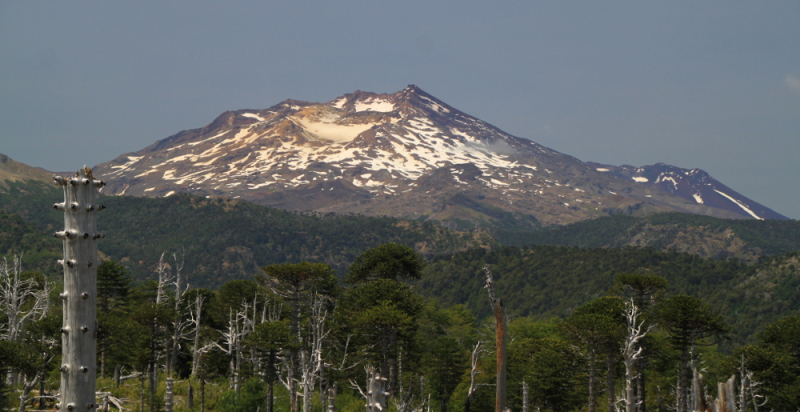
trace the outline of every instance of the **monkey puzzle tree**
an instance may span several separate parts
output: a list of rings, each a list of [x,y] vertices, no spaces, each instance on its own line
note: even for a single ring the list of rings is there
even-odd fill
[[[459,341],[454,336],[441,336],[430,342],[428,342],[429,346],[424,356],[425,363],[429,372],[432,389],[440,401],[440,408],[441,412],[447,412],[448,408],[448,402],[452,393],[460,382],[467,365],[467,354]]]
[[[669,336],[672,345],[681,352],[680,362],[681,366],[680,373],[679,412],[686,412],[688,405],[688,390],[689,374],[688,370],[689,358],[689,350],[692,345],[705,343],[700,342],[707,338],[714,338],[714,341],[718,341],[731,331],[720,315],[715,312],[706,304],[694,297],[686,295],[677,295],[663,300],[654,308],[654,319]]]
[[[622,299],[615,297],[604,297],[581,306],[561,325],[562,330],[573,340],[585,347],[589,354],[589,411],[594,412],[596,408],[596,370],[595,366],[596,352],[605,349],[607,357],[608,403],[611,411],[614,406],[614,361],[619,345],[625,334],[625,326],[623,314],[624,306]]]
[[[115,309],[121,308],[130,291],[130,279],[126,268],[118,262],[111,260],[106,260],[101,263],[97,270],[98,310],[102,313],[108,313]]]
[[[130,291],[130,280],[127,273],[127,269],[121,264],[112,260],[102,261],[97,270],[98,317],[98,342],[100,353],[100,365],[99,376],[104,378],[107,361],[107,354],[112,332],[118,330],[113,327],[119,320],[119,313],[111,313],[123,308],[126,299]]]
[[[337,320],[353,333],[358,345],[366,352],[368,361],[380,364],[380,375],[388,377],[388,389],[391,394],[395,395],[399,371],[397,361],[402,346],[410,344],[418,327],[417,321],[422,313],[424,306],[423,299],[403,283],[388,279],[379,279],[362,285],[351,290],[341,298],[337,310]]]
[[[263,273],[258,276],[257,280],[268,288],[274,293],[290,303],[292,307],[290,322],[292,337],[301,342],[300,327],[301,310],[314,294],[335,295],[337,280],[331,267],[327,264],[303,262],[295,264],[276,264],[263,267]],[[288,380],[290,388],[290,407],[292,412],[297,411],[297,381],[299,373],[299,351],[297,345],[292,345],[290,349],[290,363]]]
[[[424,260],[410,247],[398,243],[390,242],[367,250],[357,257],[350,267],[346,278],[346,282],[353,284],[380,279],[398,280],[398,278],[417,279],[421,278],[421,272],[425,266]]]
[[[274,398],[274,386],[276,379],[276,364],[277,356],[281,350],[289,348],[293,340],[290,331],[288,320],[280,320],[272,322],[271,321],[258,324],[250,335],[246,339],[246,345],[258,350],[265,355],[263,358],[267,388],[265,412],[273,412],[274,408],[273,402]]]

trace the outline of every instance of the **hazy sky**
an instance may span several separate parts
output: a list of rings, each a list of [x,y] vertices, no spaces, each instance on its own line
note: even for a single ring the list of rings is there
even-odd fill
[[[701,168],[735,190],[793,219],[800,216],[800,1],[777,2],[731,1],[594,2],[562,1],[475,2],[259,1],[100,1],[54,2],[0,0],[0,152],[28,164],[59,172],[101,163],[186,129],[203,127],[225,110],[266,108],[287,98],[324,102],[356,90],[392,93],[412,83],[453,106],[509,132],[587,161],[638,166],[662,162],[686,168]]]

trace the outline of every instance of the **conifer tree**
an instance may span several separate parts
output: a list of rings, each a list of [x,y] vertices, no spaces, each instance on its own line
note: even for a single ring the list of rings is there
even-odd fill
[[[715,312],[706,304],[694,297],[686,295],[676,295],[662,301],[655,309],[654,317],[658,323],[669,335],[672,345],[681,352],[680,387],[678,412],[688,412],[689,350],[692,345],[703,344],[702,339],[713,338],[718,341],[731,331],[720,315]]]

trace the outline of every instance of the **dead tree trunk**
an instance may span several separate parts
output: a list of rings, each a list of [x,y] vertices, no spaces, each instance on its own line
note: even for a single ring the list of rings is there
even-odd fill
[[[638,408],[638,400],[634,393],[636,375],[635,370],[636,361],[640,358],[643,350],[639,341],[645,337],[651,328],[644,329],[644,322],[638,320],[640,313],[639,308],[631,301],[626,302],[626,308],[625,313],[627,328],[627,335],[622,347],[623,360],[625,367],[625,400],[626,412],[635,412]]]
[[[96,222],[96,212],[103,208],[95,204],[98,190],[104,183],[93,178],[90,168],[84,167],[73,178],[54,177],[55,181],[63,187],[65,197],[64,202],[55,204],[54,208],[64,211],[65,229],[54,234],[64,241],[64,258],[58,262],[63,265],[64,277],[62,340],[62,355],[60,401],[61,410],[90,410],[95,408],[96,374],[96,344],[97,332],[96,309],[96,285],[98,260],[96,240],[102,237],[98,232]]]
[[[486,351],[482,346],[482,342],[478,340],[471,353],[471,360],[470,383],[465,402],[464,412],[470,412],[471,400],[476,390],[479,385],[476,381],[477,374],[481,372],[478,366],[481,355]]]
[[[337,385],[334,381],[334,384],[328,388],[328,395],[326,412],[335,412],[335,398],[337,390]]]
[[[173,253],[173,257],[175,262],[175,280],[172,282],[175,287],[175,317],[172,341],[172,346],[170,352],[169,360],[167,366],[167,376],[174,374],[180,346],[180,341],[184,338],[183,333],[187,325],[182,319],[181,305],[183,294],[189,289],[188,276],[184,285],[183,279],[184,275],[181,273],[184,266],[184,252],[182,249],[180,262],[178,260],[177,253]]]
[[[496,401],[495,412],[505,412],[506,398],[506,326],[507,318],[504,305],[501,299],[496,298],[493,286],[493,277],[488,265],[484,267],[487,279],[485,286],[488,290],[491,303],[496,322],[496,337],[497,359]]]
[[[165,412],[173,412],[173,386],[174,382],[172,378],[168,377],[166,379],[165,402]]]
[[[378,373],[376,373],[374,368],[370,367],[367,371],[367,412],[378,412],[385,411],[387,407],[387,397],[388,393],[386,390],[387,379],[383,377]]]
[[[198,294],[196,297],[194,304],[194,311],[190,310],[191,321],[194,326],[193,349],[192,353],[193,353],[191,376],[196,376],[199,365],[200,355],[200,343],[201,321],[201,316],[204,299],[202,295]]]
[[[529,412],[529,389],[527,383],[526,383],[523,378],[522,387],[522,412]]]
[[[692,412],[704,412],[709,409],[706,400],[705,392],[704,390],[703,375],[699,373],[696,366],[693,367],[692,394]]]
[[[613,412],[615,409],[616,400],[615,397],[615,370],[614,366],[615,360],[615,352],[616,348],[610,344],[607,350],[607,389],[608,411]]]
[[[728,381],[718,383],[718,396],[714,403],[716,412],[736,412],[735,380],[735,376],[732,375]]]
[[[39,382],[42,377],[42,374],[36,373],[30,382],[26,381],[23,381],[22,393],[19,398],[20,400],[20,404],[17,412],[25,412],[27,403],[32,399],[29,396],[31,391]]]

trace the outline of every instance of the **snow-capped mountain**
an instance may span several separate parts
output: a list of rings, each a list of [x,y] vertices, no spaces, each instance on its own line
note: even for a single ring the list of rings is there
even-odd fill
[[[660,164],[639,169],[588,164],[523,138],[518,138],[454,108],[412,85],[391,95],[356,91],[323,104],[288,100],[264,110],[241,110],[225,112],[206,127],[180,132],[135,153],[128,153],[93,169],[107,180],[106,193],[145,196],[167,196],[183,192],[209,196],[226,196],[287,209],[377,215],[438,220],[459,228],[485,225],[518,227],[568,223],[608,214],[674,210],[732,218],[784,218],[778,214],[739,195],[709,177],[714,187],[692,183],[701,198],[687,197],[675,177],[675,190],[664,184],[671,177],[650,172],[662,166],[664,173],[682,173],[680,169]],[[700,170],[691,172],[708,176]]]

